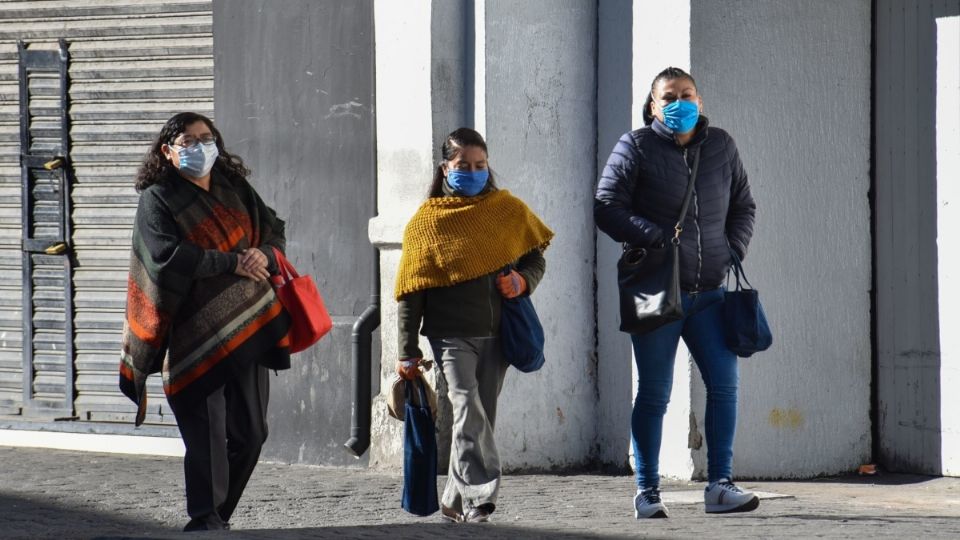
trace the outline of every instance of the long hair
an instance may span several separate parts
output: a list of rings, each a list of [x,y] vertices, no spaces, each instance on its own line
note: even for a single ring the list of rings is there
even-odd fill
[[[662,80],[689,79],[696,89],[696,83],[694,79],[690,74],[679,68],[675,67],[668,67],[659,73],[653,80],[650,87],[650,91],[646,97],[642,112],[642,117],[645,125],[650,125],[653,121],[655,117],[652,115],[651,106],[653,99],[653,92],[657,84]]]
[[[444,162],[454,159],[463,148],[470,146],[480,147],[484,152],[488,153],[487,146],[481,134],[473,129],[462,127],[448,134],[441,147],[441,155]],[[443,173],[443,163],[439,163],[436,168],[428,194],[430,198],[444,196],[443,187],[445,177]],[[496,188],[493,173],[490,169],[488,182],[489,186]]]
[[[163,183],[177,173],[177,168],[162,154],[161,147],[165,144],[170,144],[191,125],[199,121],[204,122],[214,135],[219,155],[213,167],[229,177],[238,176],[242,178],[248,178],[250,171],[239,157],[231,154],[224,149],[223,138],[211,120],[204,115],[192,112],[182,112],[175,115],[168,120],[152,143],[139,168],[136,176],[135,185],[136,190],[140,192],[155,184]]]

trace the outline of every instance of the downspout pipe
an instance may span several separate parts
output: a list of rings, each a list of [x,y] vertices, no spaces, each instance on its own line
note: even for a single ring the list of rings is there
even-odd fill
[[[371,435],[371,418],[372,398],[371,394],[372,338],[373,331],[380,326],[380,285],[379,250],[375,250],[375,260],[370,303],[353,325],[352,334],[353,401],[350,438],[344,446],[358,459],[369,449]]]
[[[374,247],[373,252],[374,258],[370,303],[355,322],[352,329],[352,352],[353,392],[352,413],[350,438],[344,445],[355,458],[360,459],[370,446],[371,438],[372,384],[371,370],[373,362],[372,353],[372,332],[379,327],[381,322],[380,297],[380,253],[378,248]],[[371,110],[371,124],[373,136],[373,152],[370,165],[373,172],[373,188],[370,192],[374,218],[377,213],[379,180],[377,175],[378,161],[376,153],[378,148],[376,114]],[[369,13],[371,27],[374,31],[372,54],[374,60],[371,64],[369,73],[373,88],[370,97],[371,103],[375,103],[376,89],[376,44],[373,5]]]

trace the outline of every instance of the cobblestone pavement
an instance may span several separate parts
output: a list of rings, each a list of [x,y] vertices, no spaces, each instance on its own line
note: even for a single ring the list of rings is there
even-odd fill
[[[666,520],[633,520],[630,476],[574,475],[513,475],[505,477],[497,511],[491,524],[465,525],[443,523],[437,516],[416,519],[398,508],[402,479],[396,474],[355,469],[337,469],[260,463],[232,521],[232,532],[179,533],[186,520],[180,459],[0,447],[0,538],[227,538],[246,539],[357,538],[361,539],[492,538],[496,539],[553,538],[960,538],[960,479],[888,475],[867,479],[853,477],[807,482],[740,482],[746,488],[792,496],[763,501],[759,510],[749,514],[706,516],[695,492],[703,486],[695,483],[664,486],[671,517]]]

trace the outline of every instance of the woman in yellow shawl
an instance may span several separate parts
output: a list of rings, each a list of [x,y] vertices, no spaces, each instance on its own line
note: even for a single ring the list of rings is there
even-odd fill
[[[445,379],[453,411],[452,444],[447,484],[441,499],[442,516],[456,522],[484,522],[495,509],[500,484],[501,468],[494,437],[497,400],[508,365],[500,351],[499,332],[501,299],[531,294],[546,270],[543,253],[553,234],[525,204],[505,190],[497,188],[488,167],[487,145],[480,134],[467,127],[451,132],[441,147],[443,161],[437,166],[429,196],[406,226],[395,292],[399,305],[399,356],[397,370],[401,377],[412,379],[423,356],[418,344],[418,333],[426,335]]]

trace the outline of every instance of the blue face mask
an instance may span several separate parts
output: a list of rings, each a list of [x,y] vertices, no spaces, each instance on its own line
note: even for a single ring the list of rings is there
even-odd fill
[[[178,149],[179,169],[182,174],[195,178],[201,178],[207,175],[212,168],[219,154],[215,141],[208,143],[198,143],[191,146]]]
[[[675,133],[682,134],[689,132],[696,126],[699,116],[699,111],[698,104],[694,101],[679,100],[679,99],[662,108],[663,117],[663,123]]]
[[[453,169],[448,172],[447,182],[451,189],[459,195],[470,197],[477,195],[485,188],[489,178],[489,170],[483,169],[472,171],[466,171]]]

